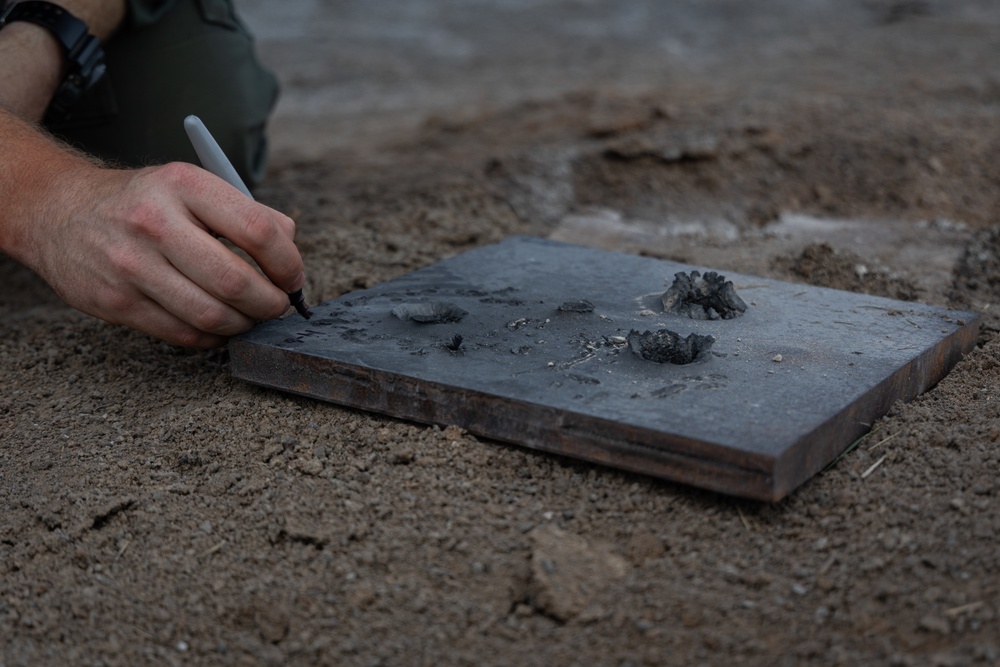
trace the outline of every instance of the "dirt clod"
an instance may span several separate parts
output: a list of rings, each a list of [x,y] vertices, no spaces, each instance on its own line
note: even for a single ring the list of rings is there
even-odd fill
[[[541,612],[561,621],[568,621],[582,612],[599,593],[613,582],[624,577],[629,568],[625,560],[602,547],[591,544],[577,536],[550,525],[533,529],[530,535],[533,546],[531,554],[531,598],[535,607]]]
[[[865,261],[852,253],[836,250],[827,243],[820,243],[807,245],[798,255],[776,259],[775,265],[790,272],[795,277],[809,284],[843,290],[859,292],[909,301],[917,299],[919,293],[913,282],[903,276],[875,267],[869,267]]]

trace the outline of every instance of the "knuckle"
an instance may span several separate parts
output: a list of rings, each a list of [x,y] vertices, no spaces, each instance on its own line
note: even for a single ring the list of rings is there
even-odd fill
[[[115,289],[107,289],[95,296],[95,304],[102,317],[115,323],[119,323],[129,319],[129,315],[138,305],[139,299],[137,295],[125,290]]]
[[[249,214],[245,219],[243,232],[246,243],[253,249],[265,249],[273,244],[281,232],[279,224],[269,211],[258,208]]]
[[[136,254],[122,248],[109,249],[107,257],[108,262],[119,279],[121,279],[130,284],[134,284],[143,275],[143,266],[141,261]]]
[[[167,221],[163,211],[153,201],[143,200],[132,206],[125,215],[125,224],[128,230],[135,235],[156,240],[162,239]]]
[[[219,297],[226,302],[232,302],[238,300],[250,290],[252,283],[252,279],[248,272],[241,270],[238,267],[226,266],[218,277],[216,288]]]
[[[296,224],[293,219],[283,214],[278,213],[275,217],[276,221],[280,228],[282,233],[291,239],[294,239],[296,230]]]
[[[205,332],[215,334],[219,334],[227,330],[229,323],[229,313],[226,307],[217,303],[209,303],[194,315],[190,324],[196,328],[198,332]]]
[[[159,176],[174,185],[180,188],[194,188],[202,176],[201,171],[194,165],[181,162],[172,162],[161,166],[157,169]]]

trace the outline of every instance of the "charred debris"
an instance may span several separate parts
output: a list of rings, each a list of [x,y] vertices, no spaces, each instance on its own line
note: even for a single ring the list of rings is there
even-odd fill
[[[714,271],[706,272],[703,277],[698,270],[689,273],[679,272],[675,274],[673,283],[661,298],[664,312],[699,320],[727,320],[742,316],[747,309],[747,305],[736,293],[733,282]],[[644,360],[680,365],[692,363],[706,359],[715,341],[714,337],[691,333],[685,338],[667,328],[653,332],[648,330],[642,333],[632,329],[627,338],[630,350]]]
[[[709,352],[716,339],[711,336],[701,335],[692,333],[685,338],[674,332],[667,329],[661,329],[655,332],[647,331],[640,334],[637,330],[631,330],[627,337],[628,344],[631,351],[643,359],[651,362],[684,365],[706,359]]]
[[[743,315],[747,309],[746,303],[737,295],[732,281],[727,281],[724,277],[713,271],[706,272],[703,277],[697,270],[689,273],[679,272],[675,274],[674,282],[661,298],[664,311],[698,320],[732,319]]]

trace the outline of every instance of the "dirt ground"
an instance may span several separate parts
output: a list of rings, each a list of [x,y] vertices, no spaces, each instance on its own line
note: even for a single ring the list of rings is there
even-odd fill
[[[984,312],[979,345],[938,385],[908,405],[896,405],[850,453],[776,505],[745,501],[480,439],[458,429],[417,425],[249,386],[228,377],[226,351],[191,353],[68,310],[33,274],[0,257],[0,331],[0,667],[51,665],[801,665],[1000,665],[1000,54],[1000,10],[991,2],[797,2],[712,3],[695,17],[694,3],[580,2],[409,3],[395,27],[421,37],[433,25],[469,46],[404,65],[408,41],[361,28],[384,25],[384,17],[362,3],[287,3],[303,23],[321,11],[313,30],[270,20],[277,3],[243,2],[265,59],[281,72],[288,102],[277,112],[273,173],[257,197],[297,218],[312,300],[331,298],[512,234],[547,236],[743,272]],[[670,12],[643,14],[617,33],[544,31],[546,25],[613,25],[595,14],[674,5],[682,25],[670,24]],[[322,41],[329,25],[345,25],[370,42]],[[495,61],[472,48],[495,48]]]

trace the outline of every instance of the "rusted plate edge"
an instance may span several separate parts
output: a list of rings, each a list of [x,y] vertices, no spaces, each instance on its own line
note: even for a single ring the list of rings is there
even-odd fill
[[[821,470],[838,456],[853,442],[870,430],[875,421],[886,415],[896,401],[909,402],[941,381],[976,345],[982,314],[970,312],[956,312],[955,316],[963,318],[966,323],[911,360],[848,406],[792,445],[779,456],[775,466],[775,495],[772,501],[778,501]]]
[[[445,426],[456,425],[480,436],[728,494],[761,500],[772,500],[775,494],[774,457],[727,448],[716,443],[691,440],[617,422],[528,403],[379,371],[370,372],[303,354],[235,341],[230,344],[231,373],[234,377],[263,386],[408,420]],[[383,387],[375,397],[372,388]]]

